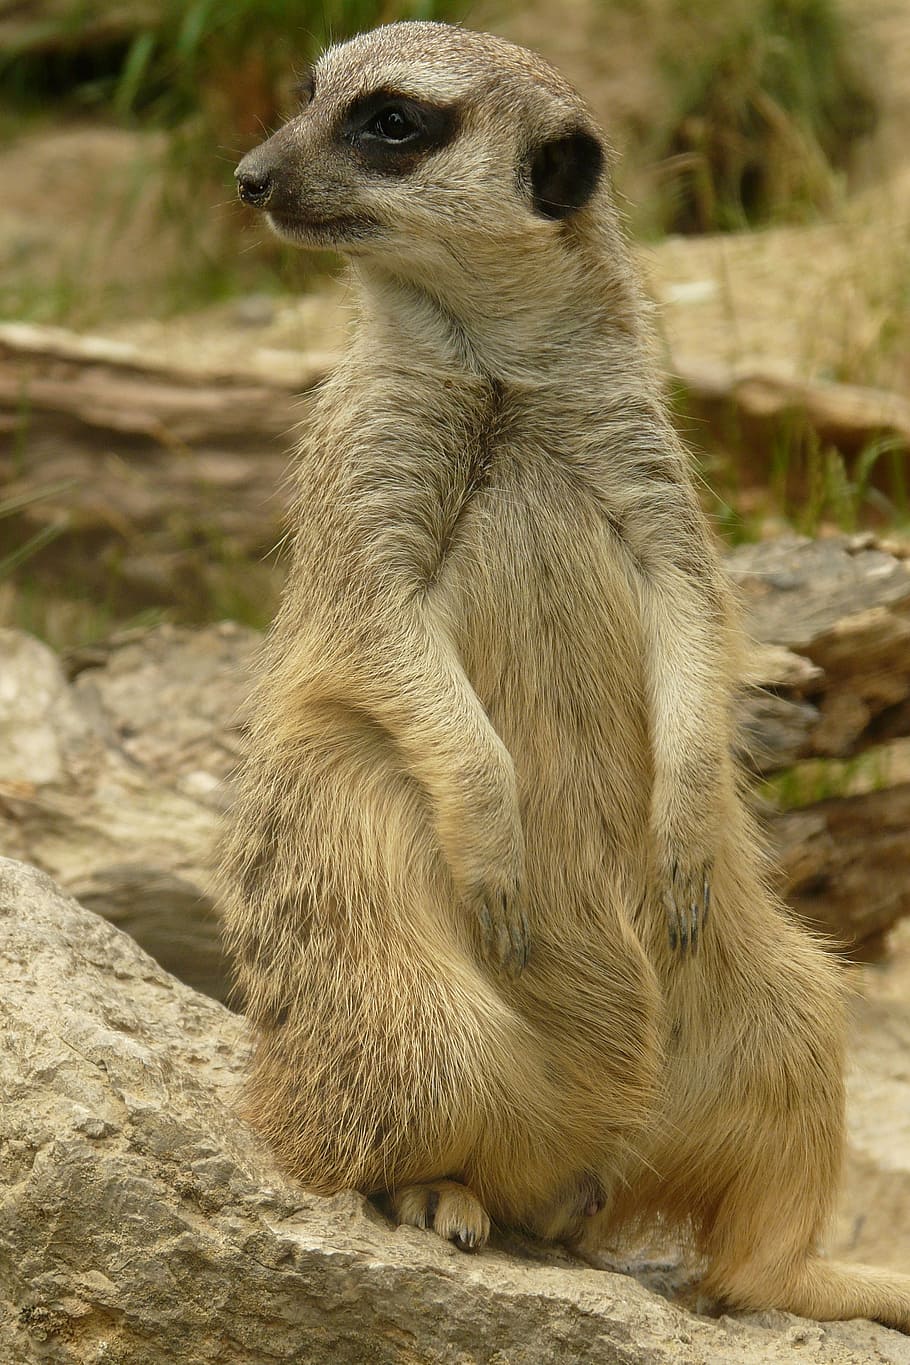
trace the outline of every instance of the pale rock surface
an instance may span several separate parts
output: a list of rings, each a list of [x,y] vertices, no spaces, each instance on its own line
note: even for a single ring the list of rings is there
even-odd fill
[[[223,801],[222,785],[240,753],[236,717],[248,684],[247,668],[258,637],[251,631],[226,623],[197,632],[167,628],[128,634],[72,663],[70,683],[59,658],[45,644],[13,630],[0,630],[0,852],[41,866],[86,904],[131,933],[159,962],[198,988],[218,997],[225,995],[227,978],[211,885],[211,850]]]
[[[34,787],[61,782],[78,767],[78,755],[89,739],[88,727],[75,702],[58,662],[51,651],[37,640],[20,632],[4,629],[0,634],[3,665],[0,674],[0,746],[3,780],[6,784]]]
[[[618,1365],[758,1365],[805,1360],[816,1365],[910,1365],[910,1340],[871,1323],[813,1324],[780,1314],[714,1320],[687,1312],[628,1277],[574,1265],[564,1256],[490,1250],[473,1259],[413,1228],[394,1230],[358,1195],[319,1199],[287,1184],[235,1111],[236,1087],[246,1048],[243,1020],[168,975],[126,935],[63,895],[46,875],[19,863],[0,859],[0,1095],[0,1360],[9,1365],[368,1365],[543,1365],[587,1361]],[[869,1135],[868,1159],[882,1135],[874,1088],[853,1096],[863,1110],[856,1132]],[[883,1174],[884,1181],[907,1181],[906,1153]]]

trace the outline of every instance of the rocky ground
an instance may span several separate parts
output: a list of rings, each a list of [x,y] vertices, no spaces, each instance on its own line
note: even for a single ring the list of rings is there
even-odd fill
[[[0,1055],[0,1349],[10,1365],[126,1365],[316,1363],[543,1365],[580,1361],[649,1365],[744,1365],[810,1360],[818,1365],[909,1365],[909,1339],[868,1322],[816,1325],[780,1313],[712,1317],[685,1310],[664,1296],[676,1279],[672,1266],[638,1266],[636,1276],[583,1266],[533,1246],[499,1245],[471,1259],[426,1233],[392,1227],[358,1195],[319,1199],[286,1183],[236,1112],[237,1084],[247,1047],[241,1018],[170,977],[126,935],[63,895],[46,875],[4,859],[0,863],[0,954],[7,988],[0,999],[4,1041]],[[851,1257],[877,1252],[883,1262],[906,1258],[910,1183],[906,1122],[910,1106],[910,1009],[860,1000],[854,1034],[850,1173],[836,1243]],[[903,1134],[885,1098],[902,1098]],[[882,1197],[875,1207],[867,1199],[874,1181]]]

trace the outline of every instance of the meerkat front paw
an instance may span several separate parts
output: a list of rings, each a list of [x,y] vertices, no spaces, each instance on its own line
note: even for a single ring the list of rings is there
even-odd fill
[[[711,902],[711,862],[706,859],[691,859],[670,855],[664,865],[658,890],[666,917],[670,949],[683,955],[697,951],[700,938],[704,932],[709,918]]]
[[[529,925],[523,902],[524,876],[524,839],[517,804],[503,802],[495,816],[489,813],[485,823],[479,821],[475,812],[470,820],[463,817],[444,841],[457,895],[476,925],[481,955],[494,969],[512,976],[518,976],[527,964],[530,952]]]
[[[490,1219],[482,1205],[470,1189],[459,1182],[448,1180],[403,1187],[393,1192],[391,1198],[392,1212],[399,1223],[432,1230],[445,1239],[452,1241],[461,1251],[474,1252],[481,1250],[488,1240],[490,1231]]]
[[[476,886],[468,893],[466,899],[478,925],[483,953],[488,962],[497,969],[513,976],[518,976],[527,964],[530,953],[530,937],[527,916],[519,901],[519,887],[514,884],[507,887],[494,885]]]

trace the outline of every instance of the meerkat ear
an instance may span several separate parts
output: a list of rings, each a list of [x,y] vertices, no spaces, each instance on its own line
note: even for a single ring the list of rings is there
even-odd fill
[[[592,196],[600,178],[605,160],[603,147],[597,138],[582,128],[544,142],[532,150],[530,176],[534,210],[549,219],[564,219],[582,207]]]

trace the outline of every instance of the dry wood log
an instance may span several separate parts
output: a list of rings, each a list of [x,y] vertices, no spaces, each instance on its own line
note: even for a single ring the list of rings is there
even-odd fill
[[[776,859],[775,872],[777,883],[789,907],[812,927],[835,940],[852,957],[875,961],[885,950],[885,934],[897,920],[910,913],[910,781],[857,795],[823,800],[801,810],[777,813],[767,819]]]
[[[854,760],[866,754],[865,770],[846,794],[823,795],[796,809],[765,810],[764,818],[772,840],[777,883],[787,903],[805,921],[833,938],[854,956],[872,958],[882,953],[887,928],[910,911],[910,782],[899,779],[900,766],[887,761],[890,751],[876,747],[910,733],[910,563],[878,547],[870,536],[817,540],[795,539],[738,548],[726,561],[743,600],[749,632],[759,644],[753,663],[753,689],[742,699],[741,718],[744,754],[756,772],[767,775],[788,770],[798,779],[801,759]],[[828,763],[812,768],[813,781],[832,786],[844,781],[844,765]]]
[[[292,377],[271,378],[240,366],[233,370],[189,369],[166,365],[127,345],[33,324],[0,323],[0,429],[20,421],[24,388],[32,415],[47,420],[55,415],[99,429],[189,444],[228,440],[242,442],[288,431],[299,418],[293,396],[311,387],[332,368],[332,354],[301,355]],[[910,400],[893,393],[855,386],[801,382],[758,372],[741,374],[722,367],[693,363],[678,357],[672,370],[689,414],[707,422],[723,441],[742,437],[769,462],[776,432],[811,430],[823,445],[832,445],[847,454],[855,454],[883,436],[892,437],[897,450],[910,453]]]
[[[904,449],[910,449],[910,400],[887,391],[853,385],[815,382],[802,382],[767,373],[735,371],[719,366],[676,359],[673,366],[674,375],[690,404],[698,407],[699,413],[721,424],[734,411],[743,424],[767,430],[797,416],[816,431],[822,442],[853,454],[878,436],[892,434]]]
[[[910,732],[910,561],[880,548],[871,536],[815,539],[791,538],[740,547],[728,556],[727,566],[738,588],[750,635],[767,648],[756,651],[751,681],[763,690],[747,699],[743,712],[746,753],[757,772],[768,773],[807,757],[849,758],[873,745]]]
[[[258,449],[271,438],[283,438],[301,418],[298,395],[326,375],[331,362],[321,355],[302,360],[294,385],[233,372],[171,367],[142,354],[131,346],[52,328],[20,323],[0,324],[0,429],[65,432],[81,427],[131,438],[144,438],[165,447],[178,449],[207,444]]]
[[[119,616],[171,602],[187,620],[210,614],[212,601],[229,600],[246,581],[266,616],[273,605],[274,568],[267,558],[282,535],[283,506],[280,493],[292,428],[304,416],[301,401],[289,386],[225,372],[169,366],[126,345],[57,329],[17,323],[0,325],[0,502],[6,511],[0,527],[3,553],[49,530],[53,537],[28,564],[29,577],[47,593],[68,597],[74,584],[85,597],[106,603]],[[301,392],[327,368],[316,359],[302,364],[294,382]]]
[[[795,500],[807,491],[809,458],[813,449],[836,449],[852,469],[854,458],[880,444],[891,452],[889,460],[875,460],[863,477],[893,497],[905,497],[910,461],[910,400],[891,392],[857,386],[798,381],[759,372],[741,373],[717,366],[691,363],[678,358],[673,367],[686,420],[687,435],[698,442],[715,443],[724,451],[736,453],[743,465],[742,474],[747,483],[764,484],[770,475],[776,451],[784,447],[790,455],[786,477],[788,496]]]

